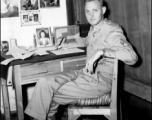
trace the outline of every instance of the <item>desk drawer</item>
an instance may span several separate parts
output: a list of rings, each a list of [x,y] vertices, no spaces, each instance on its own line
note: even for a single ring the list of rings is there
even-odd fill
[[[40,62],[38,63],[21,65],[21,76],[27,76],[36,74],[45,73],[47,72],[47,64],[44,62]]]
[[[70,60],[61,61],[61,71],[66,71],[75,70],[79,70],[85,67],[86,59],[84,56],[83,58],[79,58]]]
[[[48,72],[52,74],[61,72],[60,65],[60,61],[58,60],[54,61],[47,61],[47,68]]]

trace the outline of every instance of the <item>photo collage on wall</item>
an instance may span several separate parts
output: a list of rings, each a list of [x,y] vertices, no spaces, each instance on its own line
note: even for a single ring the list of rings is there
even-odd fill
[[[21,16],[20,14],[21,20],[21,26],[32,25],[40,25],[41,24],[40,21],[40,16],[39,11],[30,11],[26,12],[21,12]]]
[[[20,11],[21,22],[21,26],[35,25],[39,25],[41,24],[40,9],[46,8],[50,8],[59,7],[60,5],[59,0],[20,0],[20,5],[21,13]]]
[[[21,21],[21,26],[24,26],[31,25],[29,26],[34,25],[40,25],[41,23],[40,18],[40,14],[38,13],[40,13],[39,9],[38,0],[20,0],[20,5],[21,13],[20,11],[21,15],[20,13]]]

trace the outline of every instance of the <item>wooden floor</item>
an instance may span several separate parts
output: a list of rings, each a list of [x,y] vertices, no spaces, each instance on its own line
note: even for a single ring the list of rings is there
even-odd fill
[[[141,110],[138,108],[133,106],[129,106],[130,108],[130,109],[129,111],[127,107],[126,110],[125,114],[123,114],[123,120],[151,120],[152,117],[145,113],[145,111]],[[82,116],[77,120],[108,120],[103,116]],[[62,114],[56,113],[58,114],[55,116],[59,116],[55,118],[57,119],[55,120],[68,120],[67,117],[67,115],[60,113]],[[13,120],[17,120],[16,115],[17,114],[13,114],[11,115],[12,119]],[[4,120],[3,116],[1,116],[1,120]]]

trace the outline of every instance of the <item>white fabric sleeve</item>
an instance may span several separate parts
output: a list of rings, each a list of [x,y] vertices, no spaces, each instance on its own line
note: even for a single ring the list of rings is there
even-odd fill
[[[106,50],[105,51],[105,56],[106,54],[112,56],[110,57],[115,57],[120,60],[127,64],[131,65],[135,64],[138,59],[137,55],[134,51],[131,45],[127,42],[125,37],[122,32],[123,31],[113,31],[110,33],[109,34],[106,40],[108,44],[108,46]]]
[[[83,47],[87,47],[88,46],[88,42],[87,37],[85,38],[80,37],[76,38],[76,40],[79,46]]]

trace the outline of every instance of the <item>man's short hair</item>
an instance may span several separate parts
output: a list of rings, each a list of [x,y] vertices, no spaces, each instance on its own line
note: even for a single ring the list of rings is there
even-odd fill
[[[86,2],[97,1],[95,0],[85,0],[84,4],[85,3],[86,5]],[[96,0],[99,1],[100,5],[103,6],[103,0]]]

